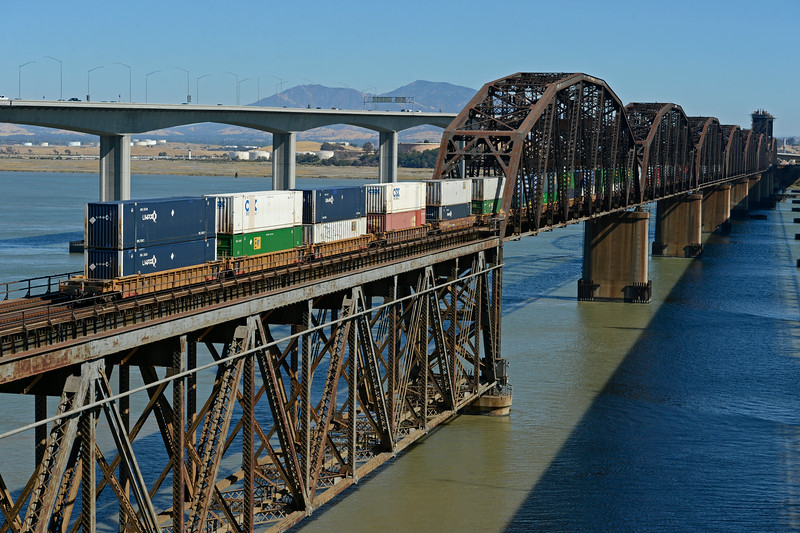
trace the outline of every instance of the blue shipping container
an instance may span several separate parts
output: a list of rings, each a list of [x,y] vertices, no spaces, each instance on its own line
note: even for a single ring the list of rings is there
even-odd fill
[[[471,214],[471,203],[467,203],[463,204],[459,204],[440,206],[426,206],[426,221],[441,220],[453,220],[470,216]]]
[[[98,248],[114,250],[132,249],[144,246],[208,238],[216,236],[216,208],[213,198],[193,197],[134,200],[87,203],[85,209],[85,242],[87,248]]]
[[[342,188],[307,190],[303,190],[303,224],[312,224],[360,218],[366,217],[366,195],[364,187],[340,187]]]
[[[137,274],[146,274],[206,263],[216,259],[216,238],[189,241],[122,250],[85,249],[85,258],[86,276],[90,279],[110,279]]]

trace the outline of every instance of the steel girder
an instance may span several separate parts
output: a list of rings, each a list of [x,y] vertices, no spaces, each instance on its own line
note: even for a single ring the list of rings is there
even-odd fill
[[[694,187],[698,188],[705,184],[719,181],[724,178],[724,164],[722,147],[723,143],[722,129],[718,120],[713,117],[689,117],[690,130],[695,149],[695,166]]]
[[[85,363],[80,373],[66,377],[56,420],[50,424],[44,459],[22,491],[9,491],[0,475],[0,531],[94,531],[96,521],[119,520],[121,531],[249,531],[259,526],[286,529],[493,387],[500,345],[501,253],[499,246],[336,292],[330,292],[239,320],[106,357],[104,361]],[[122,392],[127,390],[129,368],[138,369],[146,395],[130,405],[139,409],[129,421],[126,398],[114,398],[107,376],[119,372]],[[197,362],[196,344],[208,346],[208,360]],[[159,432],[157,442],[141,437],[146,427]],[[119,502],[119,518],[108,513],[109,500]],[[215,377],[199,372],[197,365],[207,365]],[[100,410],[106,414],[107,425],[98,424]],[[138,467],[145,460],[146,476]]]
[[[649,201],[672,194],[690,190],[692,186],[692,164],[694,156],[694,146],[689,137],[689,122],[682,108],[676,104],[646,103],[630,103],[625,108],[634,136],[639,147],[640,179],[641,196],[639,202]]]
[[[744,174],[744,146],[741,127],[734,125],[722,125],[724,152],[724,176],[727,178]]]
[[[535,232],[544,227],[565,223],[601,212],[630,205],[641,195],[634,177],[635,145],[621,101],[603,80],[581,73],[519,73],[486,84],[444,132],[434,179],[506,176],[506,182],[501,210],[501,234]]]

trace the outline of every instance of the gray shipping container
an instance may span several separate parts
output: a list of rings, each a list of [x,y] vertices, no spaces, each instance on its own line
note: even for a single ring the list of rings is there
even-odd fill
[[[472,181],[473,187],[472,200],[477,201],[495,200],[503,197],[505,182],[505,177],[488,177],[484,178],[473,178]]]
[[[137,274],[147,274],[184,267],[202,264],[216,259],[216,239],[212,238],[143,247],[137,249],[113,250],[86,248],[85,253],[85,274],[88,279],[112,279]]]
[[[471,179],[461,179],[457,180],[452,179],[432,180],[426,182],[426,206],[443,206],[467,203],[471,202],[472,198],[472,183]]]
[[[366,217],[355,218],[355,219],[303,225],[303,244],[317,244],[359,237],[366,234],[367,221]]]
[[[213,198],[193,197],[168,198],[87,203],[85,207],[85,244],[86,248],[118,250],[130,249],[176,242],[210,238],[216,236],[215,221],[215,203]]]
[[[470,203],[440,206],[427,206],[426,211],[426,221],[443,220],[453,220],[470,216],[472,211],[471,202]]]
[[[366,216],[366,197],[364,187],[344,187],[329,189],[303,190],[303,224],[313,224],[354,219]]]

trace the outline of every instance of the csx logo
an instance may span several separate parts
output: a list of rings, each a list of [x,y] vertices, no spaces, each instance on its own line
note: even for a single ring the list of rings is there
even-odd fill
[[[399,199],[400,195],[400,189],[396,187],[396,188],[393,189],[392,194],[393,198],[395,199]]]
[[[244,207],[246,212],[249,212],[250,206],[250,199],[246,199],[248,200],[245,200]],[[257,212],[257,199],[253,199],[253,208],[254,212]]]

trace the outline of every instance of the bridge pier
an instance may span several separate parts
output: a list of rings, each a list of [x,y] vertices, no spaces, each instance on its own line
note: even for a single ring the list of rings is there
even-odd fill
[[[125,200],[130,199],[131,178],[130,173],[130,135],[100,135],[100,201]]]
[[[772,172],[766,172],[761,175],[761,179],[759,182],[759,192],[761,203],[765,206],[770,206],[773,194],[774,194],[774,178]]]
[[[681,257],[689,258],[699,256],[702,252],[702,205],[703,195],[698,193],[669,198],[657,202],[655,240],[652,245],[652,256]]]
[[[732,185],[730,203],[731,218],[741,218],[746,217],[749,210],[748,194],[749,188],[749,179],[745,178],[737,181]]]
[[[379,135],[379,179],[380,183],[397,182],[398,150],[398,133],[395,131],[381,131]]]
[[[701,211],[702,217],[702,232],[711,233],[715,231],[719,228],[724,232],[729,231],[730,225],[730,214],[732,190],[732,185],[726,184],[714,188],[706,189],[703,195]]]
[[[296,132],[285,132],[281,133],[273,133],[273,190],[290,190],[296,188]]]
[[[761,205],[762,201],[761,190],[761,185],[760,183],[764,177],[760,175],[758,176],[750,177],[748,181],[748,205],[756,207]]]
[[[648,303],[651,299],[651,283],[649,279],[649,259],[648,252],[649,230],[649,213],[641,211],[624,211],[585,221],[582,279],[578,283],[578,299],[582,301],[621,301],[639,303]]]

